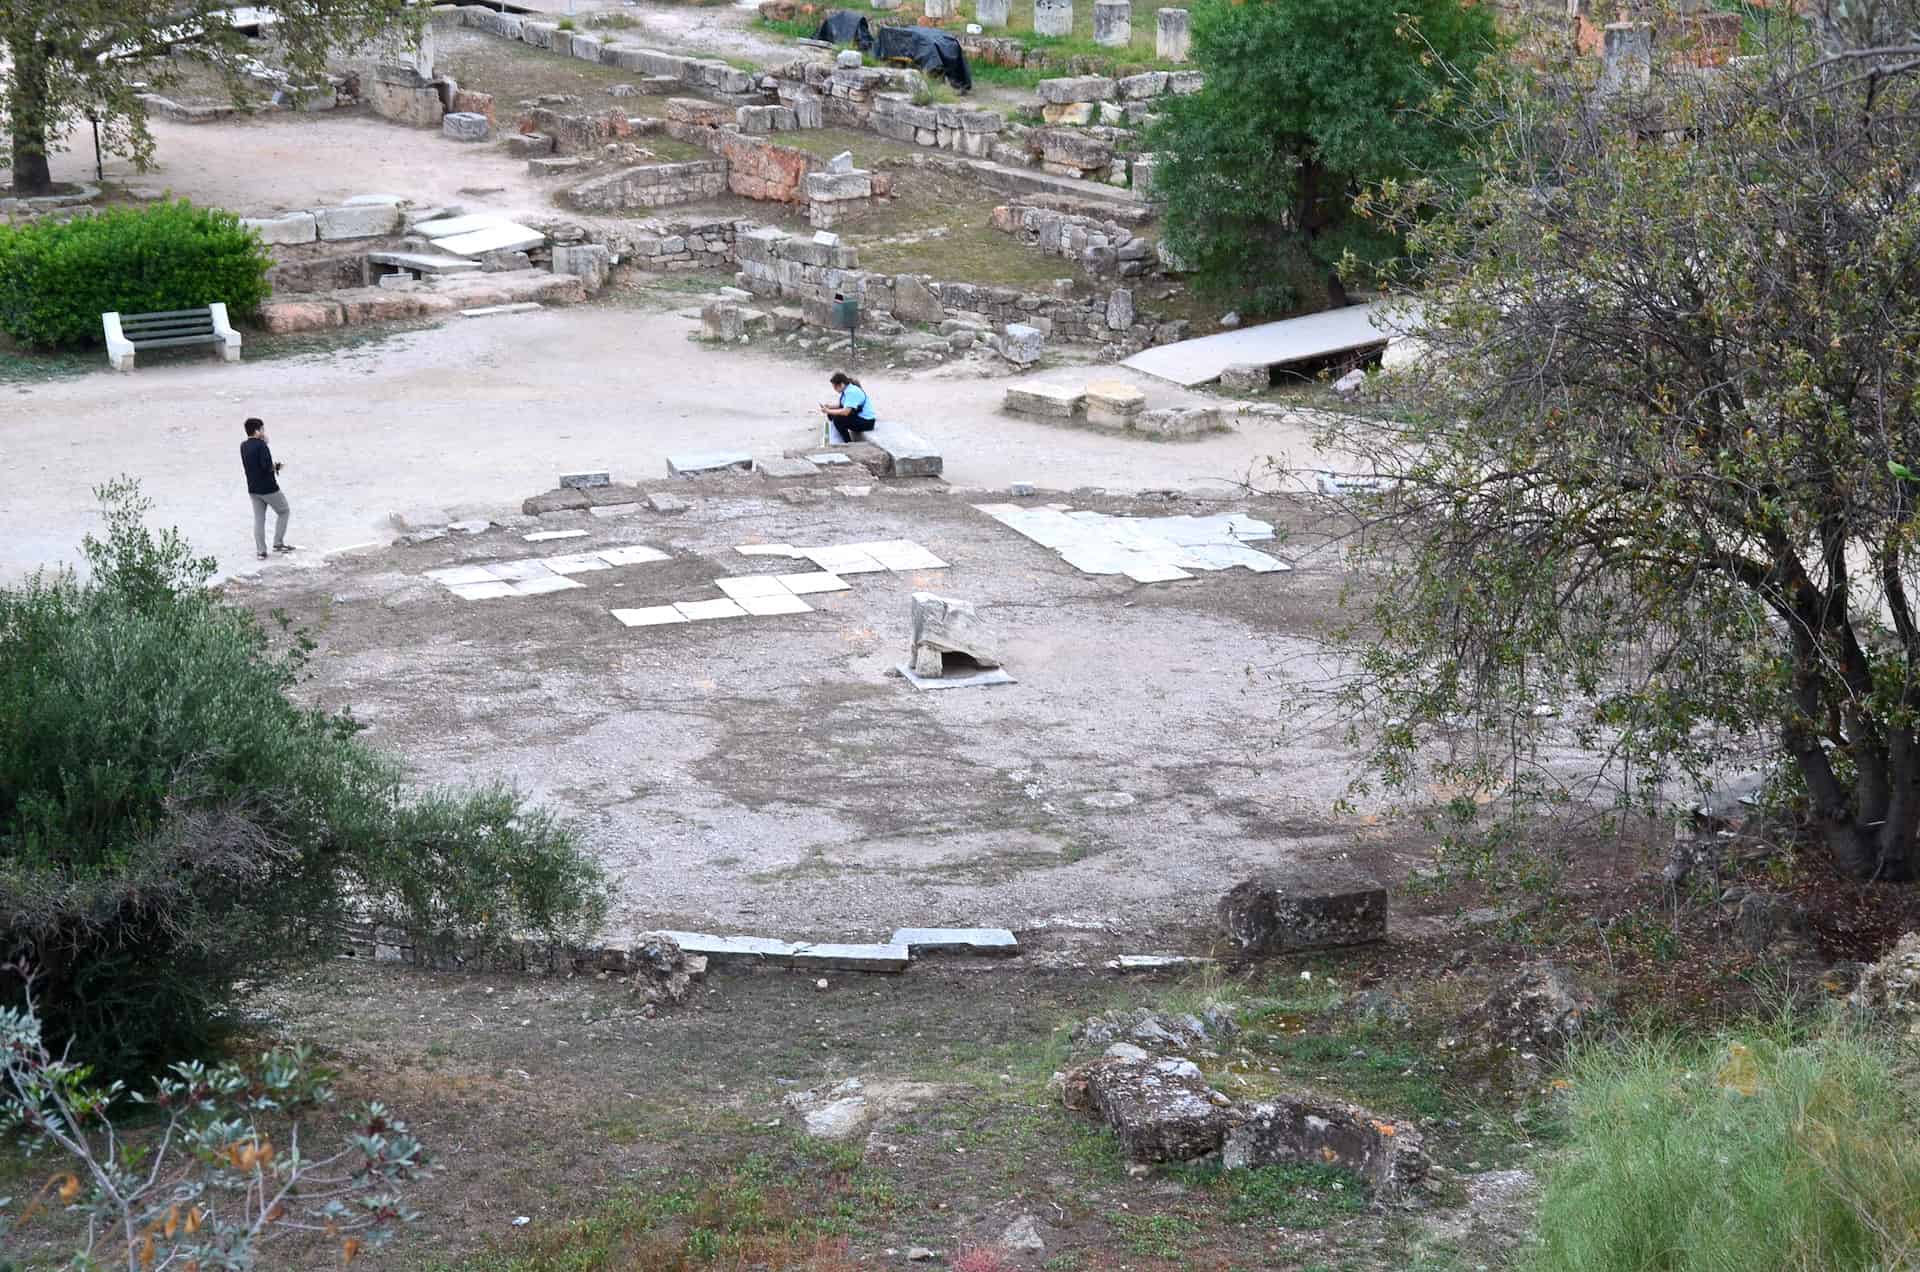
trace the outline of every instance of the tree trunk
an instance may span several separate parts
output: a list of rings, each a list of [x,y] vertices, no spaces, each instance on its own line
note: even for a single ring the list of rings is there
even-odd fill
[[[10,49],[13,54],[14,110],[11,119],[11,171],[13,191],[16,196],[31,197],[52,193],[52,184],[48,156],[48,136],[50,85],[45,53],[29,41],[11,42]]]

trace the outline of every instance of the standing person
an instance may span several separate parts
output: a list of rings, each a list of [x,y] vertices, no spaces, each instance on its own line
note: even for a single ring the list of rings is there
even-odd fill
[[[829,383],[840,394],[836,404],[820,404],[822,409],[837,432],[841,442],[848,443],[860,440],[858,435],[872,429],[877,421],[870,398],[858,382],[843,372],[835,372]]]
[[[248,418],[244,423],[246,438],[241,445],[240,452],[254,515],[254,533],[258,558],[264,560],[269,556],[265,534],[265,518],[268,508],[273,509],[276,515],[274,551],[284,553],[295,551],[295,547],[284,542],[290,511],[289,503],[279,487],[276,476],[284,466],[272,459],[264,424],[260,418]]]

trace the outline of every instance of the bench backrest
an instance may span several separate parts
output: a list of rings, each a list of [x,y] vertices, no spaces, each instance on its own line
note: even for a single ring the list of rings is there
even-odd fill
[[[139,314],[120,314],[120,324],[123,334],[133,343],[198,336],[213,336],[216,330],[210,307],[187,310]]]

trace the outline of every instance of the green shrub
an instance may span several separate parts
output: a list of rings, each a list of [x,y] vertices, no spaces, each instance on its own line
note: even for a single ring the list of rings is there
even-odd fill
[[[270,292],[265,276],[271,261],[257,236],[228,212],[192,206],[182,200],[135,208],[115,208],[62,221],[43,219],[16,226],[0,226],[0,330],[29,347],[55,347],[103,343],[100,315],[106,312],[141,313],[183,310],[223,301],[234,318],[253,312]]]
[[[566,940],[598,925],[604,906],[599,873],[565,829],[506,790],[413,793],[397,763],[358,743],[352,717],[302,706],[288,695],[308,647],[298,637],[283,651],[249,612],[223,604],[203,586],[213,568],[172,531],[156,535],[142,524],[146,505],[131,482],[103,488],[107,535],[84,544],[92,579],[43,574],[0,594],[0,957],[23,955],[36,973],[48,1036],[109,1075],[133,1075],[158,1063],[201,1054],[226,1025],[238,983],[337,948],[329,926],[353,914],[438,936],[486,942],[524,933]],[[17,982],[0,983],[0,1003],[22,1001]]]
[[[1920,1256],[1920,1143],[1916,1142],[1913,1102],[1895,1050],[1835,1020],[1807,1035],[1787,1023],[1748,1028],[1703,1041],[1641,1041],[1597,1049],[1576,1060],[1568,1074],[1572,1148],[1548,1174],[1541,1216],[1541,1245],[1527,1266],[1537,1272],[1616,1272],[1625,1268],[1675,1272],[1840,1272],[1913,1267]]]

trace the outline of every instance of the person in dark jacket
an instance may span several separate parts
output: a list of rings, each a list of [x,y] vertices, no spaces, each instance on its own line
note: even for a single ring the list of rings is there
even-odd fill
[[[276,479],[284,465],[273,461],[263,420],[249,417],[244,423],[246,438],[241,445],[240,452],[254,515],[254,534],[258,559],[267,559],[269,554],[265,534],[265,516],[270,507],[276,515],[273,550],[282,553],[296,551],[295,547],[286,543],[285,538],[290,512],[289,504]]]

